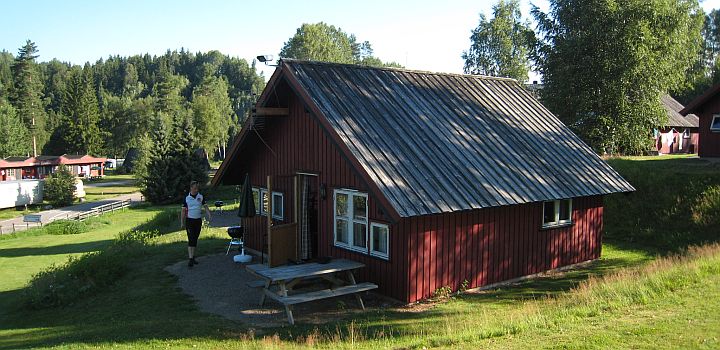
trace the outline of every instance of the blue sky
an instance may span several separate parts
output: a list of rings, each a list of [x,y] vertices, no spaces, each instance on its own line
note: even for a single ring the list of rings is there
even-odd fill
[[[50,1],[17,0],[3,2],[0,26],[0,48],[15,54],[27,38],[35,41],[40,51],[40,60],[47,61],[53,58],[79,64],[111,55],[162,54],[168,49],[186,48],[193,52],[215,50],[250,60],[260,54],[277,54],[284,43],[302,23],[324,22],[338,26],[349,33],[354,33],[360,41],[371,41],[376,55],[384,60],[396,61],[409,68],[445,72],[461,72],[463,62],[459,55],[469,46],[469,32],[477,25],[479,13],[489,14],[494,1],[449,0],[381,1],[377,0],[355,1],[329,1],[323,0],[287,1],[283,0],[263,1],[200,1],[178,0],[148,1],[132,0],[124,1],[80,0]],[[705,0],[702,6],[707,10],[720,6],[720,0]],[[522,0],[523,15],[528,16],[531,1]],[[532,0],[541,8],[547,8],[547,0]],[[267,78],[272,71],[272,67],[263,68]]]

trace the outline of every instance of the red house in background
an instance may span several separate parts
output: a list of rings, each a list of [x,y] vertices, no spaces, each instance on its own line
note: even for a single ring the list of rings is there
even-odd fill
[[[668,115],[668,121],[665,126],[660,127],[655,131],[654,135],[656,150],[660,154],[698,153],[699,131],[699,120],[697,116],[693,114],[682,115],[680,112],[685,107],[669,95],[663,95],[660,100]]]
[[[246,247],[270,252],[270,265],[329,256],[356,260],[365,264],[358,277],[378,284],[381,293],[409,303],[426,298],[444,285],[456,290],[467,280],[468,287],[479,287],[600,257],[604,195],[635,190],[517,82],[509,79],[289,60],[282,60],[256,104],[255,114],[248,119],[214,178],[212,184],[241,184],[246,173],[250,174],[259,215],[246,220]],[[268,228],[268,218],[275,224]]]
[[[708,90],[704,93],[693,100],[680,113],[684,115],[693,114],[699,116],[699,150],[698,155],[701,157],[720,157],[720,84],[718,84]]]
[[[104,176],[103,166],[107,158],[99,158],[86,155],[62,155],[60,156],[15,157],[9,157],[4,159],[0,159],[0,174],[2,181],[29,179],[42,179],[56,171],[59,165],[66,165],[74,175],[81,177],[99,177]]]

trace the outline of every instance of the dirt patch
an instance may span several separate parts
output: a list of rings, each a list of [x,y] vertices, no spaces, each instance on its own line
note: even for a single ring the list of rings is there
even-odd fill
[[[198,265],[188,269],[187,260],[168,266],[165,270],[178,277],[178,283],[183,292],[193,297],[201,311],[222,316],[229,319],[243,322],[254,327],[267,327],[288,326],[287,319],[283,306],[275,301],[266,299],[264,307],[258,306],[262,289],[248,287],[246,283],[259,279],[246,271],[243,264],[233,263],[232,256],[237,253],[232,251],[230,255],[220,254],[201,257],[197,258]],[[323,324],[328,322],[359,315],[363,312],[353,296],[344,296],[293,306],[293,313],[296,323]],[[397,303],[373,293],[362,294],[366,307],[366,312],[376,312],[381,309],[398,306]],[[304,291],[328,287],[317,283],[306,283],[295,290]]]

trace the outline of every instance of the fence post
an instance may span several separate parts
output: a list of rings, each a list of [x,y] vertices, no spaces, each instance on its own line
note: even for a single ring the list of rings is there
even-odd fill
[[[17,232],[16,231],[15,227],[15,223],[12,224],[13,229],[13,233]]]
[[[3,234],[2,227],[1,225],[0,227],[0,235],[2,235]]]

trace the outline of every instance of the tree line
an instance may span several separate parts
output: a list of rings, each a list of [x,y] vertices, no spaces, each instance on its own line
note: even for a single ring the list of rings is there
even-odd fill
[[[161,56],[137,55],[127,57],[113,56],[80,66],[53,59],[47,62],[37,62],[39,50],[29,39],[14,55],[6,51],[0,52],[0,151],[0,157],[41,154],[88,154],[123,157],[130,148],[146,148],[152,141],[152,128],[159,126],[169,129],[181,124],[185,118],[193,127],[193,147],[205,149],[210,154],[222,154],[228,142],[238,130],[243,119],[254,101],[254,95],[261,91],[265,82],[252,63],[214,51],[203,53],[192,53],[183,49],[179,51],[168,51]]]
[[[671,94],[684,104],[720,80],[720,12],[716,9],[705,15],[697,0],[636,0],[612,1],[550,0],[547,13],[533,6],[530,14],[535,25],[521,16],[519,0],[500,0],[493,6],[491,19],[481,15],[478,26],[470,32],[471,47],[462,53],[465,73],[506,76],[525,82],[532,68],[542,76],[543,88],[539,91],[542,102],[600,154],[644,154],[652,148],[651,130],[667,123],[667,114],[660,103],[661,95]]]

